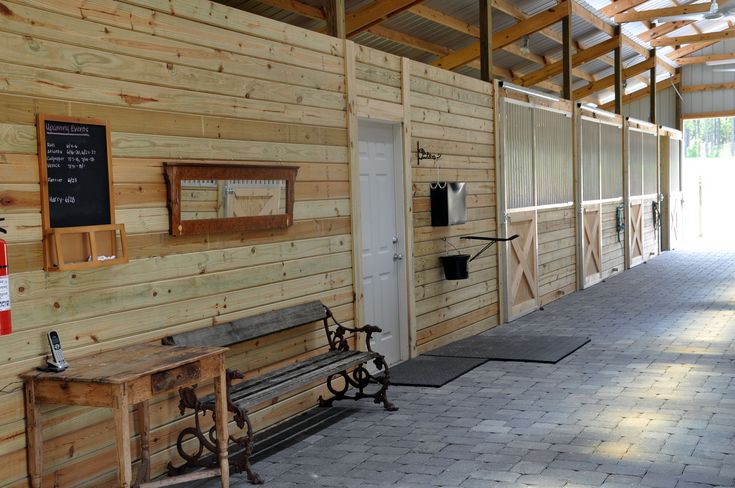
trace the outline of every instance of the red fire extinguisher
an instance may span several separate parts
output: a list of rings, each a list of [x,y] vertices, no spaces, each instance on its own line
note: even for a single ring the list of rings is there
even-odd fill
[[[0,335],[9,335],[12,331],[10,297],[10,290],[8,272],[7,245],[5,241],[0,238]],[[0,233],[6,233],[6,229],[0,228]],[[1,222],[5,218],[0,218]]]

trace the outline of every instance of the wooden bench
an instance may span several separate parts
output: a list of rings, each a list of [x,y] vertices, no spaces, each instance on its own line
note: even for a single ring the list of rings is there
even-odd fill
[[[386,411],[398,410],[387,398],[386,394],[389,383],[389,371],[383,355],[371,350],[371,336],[382,331],[379,327],[368,325],[358,328],[349,328],[338,323],[328,308],[318,301],[303,304],[265,313],[214,326],[166,337],[162,341],[164,345],[187,346],[229,346],[319,321],[323,323],[330,351],[235,384],[233,380],[244,379],[244,373],[234,370],[227,370],[227,385],[228,407],[238,427],[244,431],[241,437],[230,436],[230,440],[242,447],[243,453],[230,463],[232,472],[245,471],[251,483],[259,484],[263,482],[251,468],[249,459],[253,450],[253,428],[248,416],[248,409],[325,378],[328,390],[334,396],[328,399],[319,398],[320,406],[331,406],[333,400],[371,398],[377,404],[382,403]],[[195,411],[195,426],[182,430],[177,439],[177,450],[186,463],[178,469],[169,464],[170,473],[175,474],[192,467],[211,467],[211,456],[201,456],[207,451],[216,452],[213,431],[203,432],[200,423],[200,416],[215,409],[214,395],[197,398],[195,387],[181,389],[179,407],[183,416],[188,408]],[[367,352],[349,350],[348,333],[364,333]],[[373,375],[365,366],[371,360],[381,375]],[[185,447],[193,439],[198,440],[198,445]]]

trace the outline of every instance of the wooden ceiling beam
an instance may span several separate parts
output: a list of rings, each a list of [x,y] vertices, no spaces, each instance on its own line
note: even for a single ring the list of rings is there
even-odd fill
[[[290,12],[299,14],[308,18],[320,20],[326,20],[325,12],[321,8],[310,5],[297,0],[257,0],[261,3]]]
[[[700,3],[698,4],[691,4],[662,8],[618,13],[614,15],[614,21],[618,23],[635,22],[650,22],[658,18],[683,15],[705,13],[709,11],[710,7],[710,3]]]
[[[346,30],[348,36],[353,36],[368,28],[402,12],[423,1],[424,0],[375,0],[375,2],[346,15]]]
[[[612,37],[614,35],[614,26],[609,24],[599,17],[593,12],[589,10],[581,4],[574,2],[572,5],[572,9],[573,13],[593,26],[600,31],[605,33]]]
[[[440,56],[448,55],[452,50],[440,44],[433,43],[417,37],[387,28],[381,25],[375,25],[366,30],[371,34],[394,42]]]
[[[731,61],[735,62],[735,53],[727,53],[725,54],[715,54],[698,56],[682,57],[677,60],[678,65],[690,65],[701,64],[713,61]]]
[[[615,84],[615,75],[613,74],[596,81],[574,91],[573,99],[578,100],[586,98]],[[656,64],[656,59],[650,58],[624,69],[622,75],[624,80],[628,79],[652,69]]]
[[[649,95],[651,90],[651,86],[648,86],[635,91],[623,97],[623,104],[627,104],[645,97]],[[656,84],[656,90],[660,92],[680,82],[681,76],[677,75],[662,81]],[[599,106],[600,109],[605,110],[614,110],[615,102],[613,99],[612,101]]]
[[[581,65],[594,60],[607,53],[621,46],[621,38],[617,36],[593,46],[577,52],[572,58],[572,63],[573,67]],[[535,85],[542,81],[557,75],[561,73],[563,69],[563,61],[559,60],[544,67],[538,70],[513,80],[514,83],[527,87]]]
[[[676,62],[677,59],[681,57],[687,56],[695,52],[710,46],[714,45],[718,41],[712,41],[710,42],[706,42],[691,44],[674,50],[668,53],[667,57],[672,60]]]
[[[684,86],[680,89],[682,93],[687,93],[707,91],[724,90],[730,90],[735,89],[735,82],[726,82],[722,83],[718,83],[695,85]]]
[[[703,42],[713,41],[717,41],[725,39],[731,39],[735,38],[735,29],[726,29],[721,31],[673,37],[663,37],[655,39],[650,42],[652,46],[656,47],[667,46],[673,46]]]
[[[532,16],[527,14],[507,0],[493,0],[493,6],[498,10],[512,17],[518,21],[525,20]],[[546,37],[551,40],[552,40],[561,45],[563,42],[562,35],[554,30],[549,28],[545,28],[538,31],[538,34]]]
[[[680,20],[682,21],[666,22],[641,33],[638,37],[642,42],[648,42],[653,39],[660,37],[687,26],[694,24],[697,21],[689,20]]]
[[[649,0],[613,0],[611,4],[601,9],[600,12],[604,15],[609,18],[613,18],[616,14],[624,12],[644,3]]]
[[[524,37],[551,25],[570,15],[572,0],[563,0],[562,2],[538,14],[493,34],[493,45],[494,49],[502,48]],[[480,45],[479,41],[441,58],[432,64],[447,69],[454,69],[480,57]]]

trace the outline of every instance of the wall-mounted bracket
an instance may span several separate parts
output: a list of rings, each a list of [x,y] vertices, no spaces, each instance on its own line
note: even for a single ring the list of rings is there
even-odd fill
[[[519,237],[518,233],[506,238],[491,237],[473,236],[464,236],[459,239],[466,240],[474,240],[491,241],[486,245],[482,249],[469,259],[470,262],[478,257],[494,244],[497,242],[506,242],[511,241]]]
[[[422,148],[417,140],[417,149],[416,149],[418,164],[420,165],[420,160],[431,160],[438,161],[442,156],[441,154],[433,153],[429,152]]]

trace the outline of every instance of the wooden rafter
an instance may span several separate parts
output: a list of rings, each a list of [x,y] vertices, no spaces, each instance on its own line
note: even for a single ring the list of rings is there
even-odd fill
[[[356,11],[350,13],[346,15],[347,36],[352,36],[368,28],[402,12],[419,3],[424,0],[376,0],[376,1]]]
[[[658,47],[665,46],[672,46],[697,43],[703,42],[716,41],[735,38],[735,29],[726,29],[720,31],[690,35],[671,37],[662,37],[655,39],[650,42],[652,46]]]
[[[649,95],[651,88],[648,86],[635,91],[627,95],[623,99],[623,103],[627,104],[645,97]],[[679,74],[675,76],[657,83],[656,88],[659,92],[679,83],[681,78]],[[614,100],[598,107],[603,110],[610,110],[614,108]]]
[[[284,10],[302,15],[308,18],[324,20],[326,18],[323,10],[319,8],[302,2],[297,0],[259,0],[261,3]]]
[[[637,37],[642,41],[647,42],[651,40],[665,35],[687,26],[694,24],[697,21],[691,20],[679,20],[681,21],[666,22],[641,33]]]
[[[553,24],[570,15],[571,11],[571,0],[563,0],[562,2],[534,16],[520,22],[506,29],[493,33],[493,47],[496,49],[506,46],[522,38],[548,26]],[[479,41],[441,58],[433,63],[436,66],[442,67],[446,69],[453,69],[468,63],[470,61],[479,58],[480,52],[480,44]]]
[[[476,26],[465,22],[440,11],[422,5],[418,5],[410,9],[411,13],[454,30],[471,36],[479,39],[480,35],[480,29]],[[502,50],[540,65],[544,66],[553,61],[532,52],[523,52],[519,46],[515,44],[510,44],[503,47]],[[574,75],[591,82],[595,79],[588,73],[582,70],[574,70]],[[521,12],[514,15],[522,15],[522,19],[529,17]],[[500,0],[494,0],[494,6]],[[514,12],[519,10],[513,6]]]
[[[572,66],[578,66],[596,59],[603,55],[608,53],[621,45],[621,38],[617,36],[585,49],[578,51],[572,58]],[[515,79],[514,82],[523,86],[532,86],[538,83],[561,73],[563,69],[563,61],[559,60],[531,73]]]
[[[699,3],[662,8],[627,12],[619,13],[614,15],[614,19],[616,23],[637,22],[649,22],[662,17],[676,16],[681,15],[705,13],[709,11],[710,7],[710,3]]]
[[[725,82],[723,83],[718,83],[695,85],[691,85],[683,86],[681,90],[683,94],[684,93],[688,93],[706,91],[726,90],[730,90],[735,89],[735,82]]]
[[[735,53],[727,53],[725,54],[715,54],[698,56],[684,57],[679,58],[676,62],[680,65],[688,65],[701,64],[713,61],[731,61],[735,62]]]
[[[595,93],[614,85],[615,81],[615,75],[613,74],[596,81],[574,91],[573,99],[577,100],[587,98]],[[623,70],[623,79],[627,79],[637,75],[639,75],[655,67],[657,60],[654,58],[650,58]]]
[[[600,31],[612,36],[614,35],[614,27],[606,22],[584,6],[575,2],[572,6],[573,13],[592,25]]]
[[[600,12],[607,17],[610,18],[614,17],[618,13],[624,12],[644,3],[649,0],[613,0],[611,4],[601,9]]]

